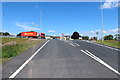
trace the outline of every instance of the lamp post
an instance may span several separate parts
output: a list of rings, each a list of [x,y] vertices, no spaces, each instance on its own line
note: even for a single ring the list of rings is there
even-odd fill
[[[41,19],[42,21],[42,13],[43,11],[41,9],[40,14],[40,27],[42,23]]]
[[[102,43],[104,41],[103,36],[103,25],[104,27],[103,20],[103,9],[101,8],[101,31]],[[102,0],[101,1],[101,6],[102,8]]]
[[[40,28],[42,24],[42,14],[44,10],[40,10]],[[41,38],[41,37],[40,36],[40,38]]]

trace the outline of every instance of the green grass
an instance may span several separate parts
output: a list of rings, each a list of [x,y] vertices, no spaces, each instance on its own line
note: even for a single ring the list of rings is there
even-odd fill
[[[19,38],[0,38],[2,40],[2,44],[12,41],[14,41],[18,43],[22,43],[28,40],[29,39]]]
[[[0,60],[2,57],[3,63],[7,61],[21,53],[30,48],[33,46],[38,45],[36,44],[41,43],[45,41],[46,40],[31,40],[20,38],[4,38],[1,40],[5,41],[3,43],[14,41],[18,43],[17,44],[11,45],[2,46],[2,49],[0,47],[0,52],[2,50],[2,53],[0,53]],[[2,54],[2,55],[1,56],[1,54]]]
[[[18,44],[14,45],[4,46],[2,49],[2,58],[8,58],[13,57],[25,50],[27,46],[26,44]]]
[[[120,48],[120,46],[117,44],[120,44],[120,41],[112,40],[104,40],[103,42],[100,40],[99,40],[95,42],[106,45],[113,47]]]

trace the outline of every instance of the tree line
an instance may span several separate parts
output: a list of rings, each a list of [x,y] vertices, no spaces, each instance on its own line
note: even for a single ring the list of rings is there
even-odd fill
[[[0,36],[10,36],[10,33],[6,32],[0,32]]]
[[[71,37],[71,39],[75,39],[73,40],[78,39],[79,39],[80,36],[83,40],[98,40],[98,38],[97,37],[93,37],[91,38],[88,36],[83,36],[79,35],[79,33],[78,32],[74,32]],[[120,40],[120,34],[115,34],[117,35],[108,35],[104,36],[104,38],[102,39],[107,40]]]
[[[83,36],[79,35],[79,33],[78,32],[74,32],[71,37],[71,39],[75,39],[73,40],[78,39],[79,39],[80,36],[83,40],[97,40],[97,37],[93,37],[91,38],[88,36]],[[120,40],[120,34],[115,34],[117,35],[105,35],[103,39],[106,40]],[[0,36],[10,36],[12,35],[8,32],[0,32]],[[20,33],[15,36],[21,36],[21,33]],[[31,32],[35,32],[33,31],[28,31]]]

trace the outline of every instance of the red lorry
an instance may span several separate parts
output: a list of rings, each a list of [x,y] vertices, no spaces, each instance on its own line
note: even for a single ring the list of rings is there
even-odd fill
[[[41,33],[33,32],[23,32],[22,31],[21,36],[30,38],[33,37],[31,38],[36,38],[40,37],[40,39],[45,39],[45,33]]]
[[[45,39],[45,33],[40,33],[40,37],[41,39]]]
[[[36,37],[37,36],[37,32],[23,32],[22,31],[21,36],[25,36]]]

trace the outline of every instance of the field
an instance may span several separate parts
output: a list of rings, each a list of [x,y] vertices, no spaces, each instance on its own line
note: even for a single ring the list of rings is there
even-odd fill
[[[16,56],[26,50],[32,47],[33,46],[38,45],[36,44],[41,43],[46,40],[41,40],[31,39],[17,38],[2,38],[2,41],[1,45],[2,49],[0,51],[1,51],[0,58],[1,59],[2,57],[3,63],[12,58]]]
[[[95,42],[106,45],[113,47],[120,48],[120,44],[119,46],[120,42],[120,41],[112,40],[104,40],[103,42],[100,40],[99,40]]]

